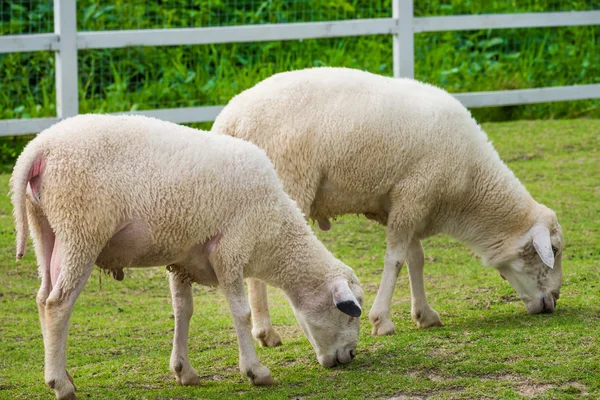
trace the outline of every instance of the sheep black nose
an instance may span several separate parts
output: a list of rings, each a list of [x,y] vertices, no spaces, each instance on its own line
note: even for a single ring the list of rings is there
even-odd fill
[[[556,300],[554,300],[554,298],[552,303],[548,302],[543,298],[542,299],[542,313],[552,313],[554,310],[556,304]]]

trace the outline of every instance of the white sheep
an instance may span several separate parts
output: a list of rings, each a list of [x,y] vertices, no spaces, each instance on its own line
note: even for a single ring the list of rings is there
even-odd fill
[[[283,289],[292,304],[296,316],[317,353],[319,363],[325,366],[348,362],[354,357],[358,338],[362,296],[358,280],[351,269],[333,257],[314,235],[294,202],[285,193],[271,162],[263,151],[248,142],[140,116],[81,115],[62,121],[41,133],[29,143],[17,161],[11,180],[11,188],[17,232],[17,256],[22,258],[30,226],[39,265],[41,284],[37,300],[45,348],[45,380],[59,399],[75,399],[73,380],[66,370],[66,347],[68,324],[74,303],[90,275],[94,264],[113,273],[116,279],[123,279],[122,268],[168,265],[176,325],[170,367],[181,385],[197,384],[200,378],[188,360],[188,334],[193,305],[190,281],[222,287],[232,314],[240,350],[239,369],[257,385],[273,383],[270,373],[257,358],[250,330],[250,309],[244,293],[243,277],[253,277]]]
[[[419,327],[441,325],[440,316],[427,302],[423,279],[424,258],[421,240],[438,233],[446,233],[467,243],[490,266],[496,268],[518,293],[530,313],[551,312],[555,307],[562,281],[561,258],[563,243],[561,228],[553,211],[535,201],[499,157],[485,134],[466,108],[450,94],[436,87],[409,79],[394,79],[356,70],[341,68],[316,68],[276,74],[234,97],[216,119],[211,130],[250,141],[265,150],[273,162],[286,191],[297,203],[306,216],[318,221],[322,229],[330,229],[329,219],[348,213],[362,214],[387,226],[387,248],[381,284],[369,316],[375,335],[393,334],[395,329],[390,317],[390,304],[400,267],[407,261],[412,295],[412,316]],[[270,320],[262,320],[260,326],[270,326]],[[264,288],[252,289],[264,294]]]

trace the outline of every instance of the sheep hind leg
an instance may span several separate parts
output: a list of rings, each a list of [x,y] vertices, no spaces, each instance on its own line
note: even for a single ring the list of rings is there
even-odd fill
[[[191,284],[186,281],[182,281],[181,277],[178,277],[176,273],[171,272],[169,275],[169,282],[172,298],[175,322],[174,332],[173,347],[170,362],[170,369],[175,376],[178,384],[186,386],[191,385],[200,385],[200,380],[197,372],[191,365],[189,361],[189,351],[188,344],[190,321],[193,314],[193,301],[192,288]]]
[[[439,315],[428,303],[424,286],[424,255],[421,242],[417,239],[413,239],[410,244],[407,260],[411,292],[411,316],[419,328],[426,328],[434,326],[443,326]]]
[[[39,265],[39,273],[41,281],[41,285],[36,297],[36,301],[38,309],[39,317],[44,343],[46,343],[46,330],[45,313],[46,301],[50,294],[52,289],[51,276],[51,259],[55,240],[55,236],[45,216],[31,212],[28,210],[29,214],[28,218],[32,227],[31,232],[34,239],[35,249],[36,254]]]
[[[266,284],[258,279],[247,278],[248,288],[248,294],[251,311],[252,321],[252,334],[257,341],[264,347],[275,347],[282,344],[280,335],[276,332],[271,323],[268,305],[267,292]]]
[[[391,335],[395,333],[395,327],[390,317],[390,307],[396,282],[401,268],[405,261],[409,239],[405,235],[401,235],[392,229],[388,227],[387,242],[387,246],[384,264],[384,268],[379,289],[372,307],[369,314],[369,318],[373,326],[372,333],[379,336],[384,335]]]
[[[75,388],[72,378],[66,369],[66,349],[69,321],[75,302],[92,272],[95,257],[91,257],[85,262],[81,258],[67,253],[65,248],[56,237],[52,254],[51,265],[51,278],[53,287],[45,303],[44,315],[45,331],[45,381],[50,388],[54,389],[56,396],[59,400],[76,399]],[[81,262],[77,262],[78,258]]]

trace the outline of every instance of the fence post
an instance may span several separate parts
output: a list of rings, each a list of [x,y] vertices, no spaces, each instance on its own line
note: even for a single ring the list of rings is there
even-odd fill
[[[56,95],[56,109],[57,117],[61,119],[77,115],[78,113],[78,79],[77,46],[76,5],[76,0],[54,0],[54,33],[59,36],[58,50],[55,54],[55,73]]]
[[[397,33],[393,35],[393,73],[396,78],[401,77],[414,78],[414,43],[413,20],[414,11],[413,4],[413,0],[392,0],[392,17],[397,20],[398,28]]]

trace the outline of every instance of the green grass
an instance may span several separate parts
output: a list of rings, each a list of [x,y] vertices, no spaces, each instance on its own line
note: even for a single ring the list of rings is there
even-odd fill
[[[392,37],[388,35],[329,39],[164,47],[137,47],[118,49],[81,50],[79,54],[79,88],[80,112],[112,112],[160,108],[226,104],[231,97],[276,72],[318,66],[347,66],[385,75],[392,75]],[[417,79],[438,85],[451,92],[506,90],[550,86],[600,83],[600,28],[596,26],[420,33],[415,35],[415,71]],[[79,0],[77,4],[78,30],[105,30],[223,26],[249,24],[320,21],[390,17],[391,0],[296,0],[291,2],[279,0],[174,0],[167,2],[153,2],[146,0],[115,0],[109,5],[99,0]],[[0,54],[0,69],[7,79],[0,79],[0,119],[55,116],[54,57],[51,52]],[[438,0],[427,2],[415,2],[415,16],[586,10],[600,9],[600,0],[571,1],[557,0]],[[482,109],[474,110],[476,117],[482,121],[555,118],[600,117],[600,100],[577,101]],[[52,31],[52,0],[22,0],[0,2],[0,34],[36,33]]]
[[[82,399],[303,398],[401,398],[472,399],[491,398],[514,399],[523,397],[572,399],[600,397],[600,210],[600,135],[598,121],[584,120],[496,123],[483,125],[502,156],[537,199],[556,210],[566,238],[563,262],[564,283],[557,311],[552,315],[528,315],[514,292],[494,270],[484,268],[468,249],[451,239],[436,236],[424,244],[426,255],[426,286],[432,306],[441,314],[445,327],[419,331],[411,321],[407,272],[403,268],[394,296],[392,317],[398,333],[390,337],[373,337],[364,312],[357,358],[350,364],[330,370],[318,366],[314,352],[294,318],[290,306],[278,290],[270,289],[273,321],[285,341],[283,347],[257,350],[261,361],[270,368],[277,384],[269,388],[255,388],[237,371],[237,342],[224,297],[217,289],[194,286],[195,311],[190,334],[191,361],[203,379],[201,387],[178,387],[168,369],[173,323],[166,273],[163,268],[127,270],[124,282],[117,282],[95,270],[75,308],[70,331],[67,362]],[[54,398],[43,382],[43,348],[35,301],[39,284],[31,245],[23,262],[14,263],[14,234],[9,199],[0,196],[0,399]],[[371,307],[382,271],[385,237],[384,228],[361,218],[350,215],[336,222],[331,231],[317,233],[334,254],[356,270],[366,293],[365,310]],[[0,191],[6,194],[9,174],[0,174]]]

